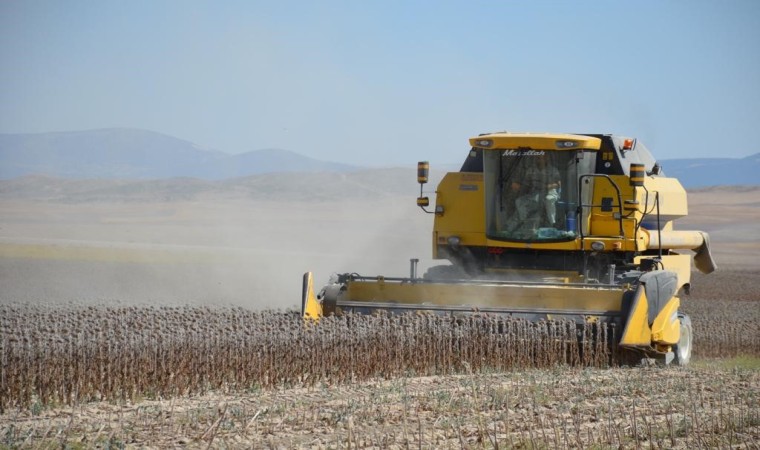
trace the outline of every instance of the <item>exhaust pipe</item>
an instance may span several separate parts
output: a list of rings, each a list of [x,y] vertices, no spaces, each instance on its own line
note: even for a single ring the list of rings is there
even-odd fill
[[[420,260],[416,258],[412,258],[411,260],[410,258],[410,278],[413,280],[417,279],[417,266],[419,261]]]

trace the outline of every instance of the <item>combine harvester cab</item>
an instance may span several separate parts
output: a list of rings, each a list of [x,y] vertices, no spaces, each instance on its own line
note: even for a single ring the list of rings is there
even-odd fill
[[[617,331],[608,338],[609,344],[630,360],[653,359],[665,363],[687,364],[691,356],[692,329],[689,317],[679,312],[681,293],[689,293],[692,255],[697,269],[708,274],[715,269],[706,232],[674,230],[673,222],[688,214],[686,192],[677,179],[667,177],[646,147],[634,139],[612,135],[540,134],[484,133],[470,140],[471,149],[460,171],[446,174],[438,185],[433,207],[421,188],[428,180],[428,162],[418,164],[418,181],[421,187],[417,205],[434,216],[433,259],[449,260],[450,264],[431,267],[422,277],[417,276],[416,260],[412,260],[409,278],[369,277],[352,274],[337,275],[315,295],[312,273],[305,274],[302,304],[303,317],[315,319],[330,314],[420,311],[442,314],[501,314],[531,320],[572,320],[580,326],[605,323]]]

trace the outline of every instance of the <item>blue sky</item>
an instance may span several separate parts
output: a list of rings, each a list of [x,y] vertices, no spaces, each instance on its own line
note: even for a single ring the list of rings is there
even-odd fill
[[[410,165],[420,159],[452,164],[466,157],[468,138],[484,131],[599,132],[636,136],[661,159],[695,157],[744,157],[760,151],[756,133],[760,125],[760,1],[523,2],[341,1],[68,1],[1,0],[0,5],[0,133],[44,132],[118,127],[143,128],[185,139],[205,147],[233,153],[266,148],[282,148],[320,159],[367,165]]]

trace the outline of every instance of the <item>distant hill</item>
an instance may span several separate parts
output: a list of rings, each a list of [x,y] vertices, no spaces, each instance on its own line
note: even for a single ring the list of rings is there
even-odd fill
[[[263,149],[235,155],[202,148],[188,141],[150,131],[134,129],[104,129],[100,130],[30,134],[0,134],[0,179],[9,179],[31,175],[56,178],[83,179],[116,179],[119,189],[126,189],[129,180],[162,180],[176,178],[195,178],[193,191],[204,191],[207,187],[202,181],[229,180],[265,174],[290,173],[346,173],[365,170],[359,167],[313,159],[294,152],[280,149]],[[673,159],[660,161],[666,175],[677,177],[687,189],[721,185],[760,185],[760,153],[745,158]],[[248,185],[292,180],[283,189],[288,190],[290,186],[301,186],[293,182],[307,178],[302,175],[297,177],[276,177],[268,182],[263,181],[268,177],[248,179]],[[152,181],[150,186],[179,184],[185,186],[186,182],[176,181]],[[439,165],[436,170],[458,170],[459,165]],[[333,176],[313,177],[321,182],[332,182]],[[226,186],[223,182],[218,186],[212,183],[215,189]],[[378,179],[381,185],[385,180]]]
[[[191,177],[210,180],[276,172],[304,172],[327,171],[338,172],[357,169],[348,165],[316,160],[290,151],[278,149],[267,149],[232,155],[218,151],[205,149],[187,141],[151,131],[132,129],[104,129],[100,130],[30,134],[0,134],[0,179],[8,179],[32,174],[72,178],[96,178],[149,179],[179,177]]]
[[[682,185],[687,188],[695,188],[724,185],[760,185],[760,153],[755,154],[741,159],[727,158],[704,158],[660,160],[664,172],[667,176],[678,178]]]

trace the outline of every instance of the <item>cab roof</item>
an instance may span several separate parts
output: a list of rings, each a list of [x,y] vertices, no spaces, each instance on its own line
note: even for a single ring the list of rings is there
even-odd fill
[[[596,150],[600,149],[602,142],[600,138],[591,136],[574,134],[558,133],[560,134],[548,133],[519,133],[498,132],[494,133],[484,134],[469,139],[471,146],[484,149],[515,149],[522,148],[538,150],[564,150],[589,149]]]

